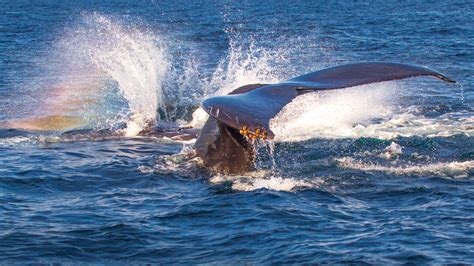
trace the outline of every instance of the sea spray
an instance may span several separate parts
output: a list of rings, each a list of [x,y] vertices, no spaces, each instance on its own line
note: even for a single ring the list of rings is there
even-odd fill
[[[166,56],[164,45],[154,34],[137,28],[124,26],[100,14],[95,13],[85,16],[85,27],[81,28],[76,31],[94,66],[117,83],[120,92],[127,102],[130,112],[129,120],[124,131],[125,136],[133,136],[139,133],[149,123],[154,123],[157,118],[157,112],[160,107],[164,111],[165,96],[162,89],[162,83],[170,64]]]
[[[210,80],[208,88],[214,91],[207,91],[216,95],[224,95],[241,86],[254,83],[277,83],[282,77],[282,73],[275,66],[288,63],[288,50],[283,48],[275,49],[267,49],[257,46],[256,41],[252,38],[247,46],[241,43],[239,35],[231,35],[229,46],[229,55],[220,61]]]
[[[226,57],[220,60],[217,67],[204,85],[204,96],[225,95],[237,88],[248,84],[263,83],[276,83],[281,79],[282,73],[278,73],[277,65],[281,65],[288,62],[287,54],[287,50],[283,49],[277,49],[273,50],[260,48],[252,38],[246,46],[239,41],[241,37],[237,34],[230,34],[229,52]],[[203,109],[198,108],[193,114],[190,124],[195,127],[202,127],[207,119],[207,115]]]
[[[123,134],[130,136],[136,135],[145,127],[162,119],[177,121],[182,125],[186,119],[194,127],[202,127],[208,116],[200,107],[195,111],[199,101],[211,95],[223,95],[238,87],[251,83],[273,83],[296,75],[315,65],[295,65],[290,62],[298,57],[299,51],[305,46],[307,41],[300,38],[289,38],[285,46],[276,46],[261,45],[259,36],[248,36],[229,30],[229,48],[227,56],[218,60],[218,66],[208,75],[201,68],[199,59],[192,56],[192,45],[184,45],[187,52],[184,59],[182,46],[176,47],[165,37],[145,26],[124,22],[119,18],[94,12],[81,14],[80,18],[57,38],[51,57],[51,73],[62,78],[51,87],[61,87],[63,95],[73,99],[81,99],[85,95],[92,99],[89,105],[77,105],[78,112],[93,129],[118,129],[124,124]],[[38,109],[43,110],[53,101],[65,105],[66,103],[53,96]],[[314,54],[313,63],[322,54],[318,51]]]
[[[275,134],[277,141],[298,141],[310,139],[316,137],[330,138],[339,137],[353,137],[354,127],[369,123],[375,119],[389,118],[392,113],[393,105],[395,101],[393,95],[397,92],[397,87],[392,83],[381,83],[331,91],[319,91],[300,96],[284,107],[282,111],[274,118],[270,122],[270,127]]]
[[[269,170],[271,173],[275,174],[278,169],[278,166],[276,160],[276,155],[277,157],[275,143],[273,140],[265,139],[267,140],[259,139],[248,139],[252,149],[252,151],[255,156],[255,160],[254,165],[255,169],[260,170]]]
[[[47,79],[37,78],[39,84],[31,96],[40,99],[34,110],[33,119],[51,116],[77,116],[86,122],[82,127],[96,129],[109,129],[114,130],[125,127],[122,133],[128,136],[135,135],[149,124],[155,123],[159,119],[158,112],[166,114],[165,102],[166,94],[163,88],[163,82],[170,68],[170,61],[164,42],[159,34],[154,33],[147,27],[122,23],[120,19],[98,13],[87,13],[82,14],[71,24],[66,25],[63,30],[53,41],[45,57],[41,59],[44,63],[40,67],[39,72],[46,73]]]
[[[313,45],[320,43],[319,34],[315,33],[310,35],[305,39],[290,37],[286,38],[285,45],[275,45],[275,43],[268,43],[266,39],[262,39],[257,35],[245,35],[236,30],[230,29],[225,29],[229,39],[229,49],[227,54],[224,58],[220,59],[216,68],[209,77],[201,84],[204,88],[203,93],[203,98],[218,95],[225,95],[239,87],[250,84],[269,84],[278,82],[312,70],[313,71],[325,65],[327,62],[319,59],[327,57],[328,51],[321,46],[313,48],[313,55],[304,59],[300,58],[301,52],[310,42]],[[207,115],[203,109],[199,108],[193,113],[193,118],[189,125],[198,127],[202,127],[207,119]],[[305,64],[307,59],[312,64]],[[295,59],[300,64],[294,64]]]

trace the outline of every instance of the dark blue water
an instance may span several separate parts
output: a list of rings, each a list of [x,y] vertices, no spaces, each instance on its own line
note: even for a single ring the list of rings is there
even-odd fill
[[[417,264],[474,263],[474,27],[474,4],[470,1],[413,1],[389,3],[334,1],[330,3],[295,2],[115,1],[98,2],[94,1],[3,1],[0,5],[0,118],[3,127],[0,131],[0,261],[6,264],[16,262],[60,263],[69,262],[131,262],[239,264],[253,263],[413,263]],[[275,122],[272,129],[279,134],[272,153],[262,146],[257,161],[258,171],[242,176],[213,175],[185,156],[193,142],[179,142],[154,136],[132,137],[133,122],[139,123],[141,115],[180,124],[190,122],[200,100],[215,93],[222,93],[247,83],[274,82],[325,67],[360,61],[388,61],[423,65],[437,70],[457,80],[461,86],[451,85],[431,78],[422,78],[305,96]],[[36,119],[50,115],[81,117],[81,123],[50,121]],[[117,136],[126,126],[131,137]]]

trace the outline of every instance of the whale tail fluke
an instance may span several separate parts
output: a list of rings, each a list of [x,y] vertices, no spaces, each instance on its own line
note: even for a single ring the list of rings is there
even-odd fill
[[[337,89],[373,83],[394,80],[404,79],[419,76],[431,76],[452,83],[457,82],[436,71],[424,67],[395,63],[391,63],[373,62],[371,63],[359,63],[343,65],[325,69],[303,75],[282,82],[279,84],[286,84],[307,89],[318,90]]]
[[[269,121],[278,114],[282,108],[299,95],[314,91],[339,89],[361,85],[386,81],[402,79],[419,76],[431,76],[450,83],[457,82],[440,73],[424,67],[394,63],[376,63],[360,63],[338,66],[317,71],[283,81],[277,84],[265,85],[260,84],[250,85],[246,88],[226,96],[217,96],[206,99],[201,104],[202,108],[216,120],[250,138],[271,139],[275,136],[269,127]]]

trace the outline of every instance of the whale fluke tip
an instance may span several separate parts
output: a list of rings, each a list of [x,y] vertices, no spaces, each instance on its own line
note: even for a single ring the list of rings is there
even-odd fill
[[[457,83],[457,81],[446,76],[439,74],[440,75],[436,75],[434,76],[440,79],[449,83]]]

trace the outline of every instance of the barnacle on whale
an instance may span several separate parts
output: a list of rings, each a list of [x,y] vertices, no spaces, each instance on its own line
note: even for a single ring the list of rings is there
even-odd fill
[[[263,128],[256,128],[255,131],[251,131],[248,126],[243,126],[239,131],[239,133],[249,139],[257,139],[266,140],[268,137],[268,132]]]

